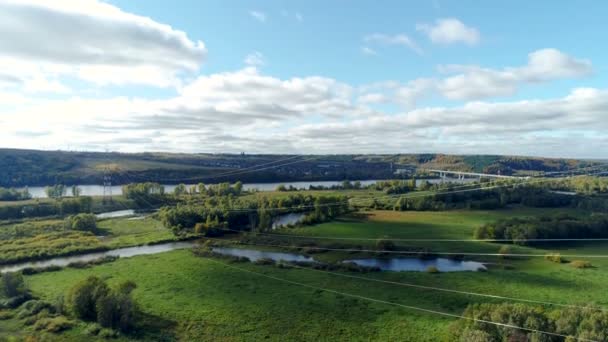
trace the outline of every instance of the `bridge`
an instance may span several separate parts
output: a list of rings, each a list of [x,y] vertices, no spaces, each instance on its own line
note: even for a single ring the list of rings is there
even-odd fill
[[[505,175],[495,174],[477,173],[473,172],[453,171],[446,170],[426,169],[420,169],[429,172],[438,173],[441,179],[446,178],[448,174],[455,177],[453,178],[463,179],[467,177],[477,177],[481,178],[483,177],[488,178],[511,179],[529,179],[530,177],[511,176]]]

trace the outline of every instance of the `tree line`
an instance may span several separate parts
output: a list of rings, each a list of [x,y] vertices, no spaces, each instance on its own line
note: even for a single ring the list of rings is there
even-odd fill
[[[474,235],[475,239],[502,239],[511,240],[517,244],[533,244],[536,242],[524,241],[531,239],[569,239],[592,238],[608,238],[608,214],[593,214],[586,217],[574,217],[567,215],[561,215],[554,217],[537,217],[511,218],[499,220],[495,222],[482,225],[475,230]]]
[[[347,197],[341,196],[315,196],[308,194],[291,194],[284,197],[259,197],[252,199],[245,199],[230,197],[214,197],[198,202],[182,204],[171,207],[162,207],[158,214],[161,221],[166,227],[171,229],[177,234],[188,232],[211,234],[218,234],[222,228],[239,229],[266,230],[271,228],[274,219],[280,215],[297,212],[306,212],[305,222],[310,224],[328,220],[345,213],[349,210]]]
[[[474,319],[508,324],[524,328],[542,331],[552,332],[569,337],[553,336],[536,332],[517,329],[511,327],[495,325],[472,320],[460,320],[454,323],[451,328],[451,335],[455,341],[468,342],[474,341],[483,342],[518,341],[567,342],[579,340],[594,341],[608,341],[608,313],[591,308],[548,309],[544,307],[510,303],[494,304],[485,303],[469,305],[463,315]]]
[[[12,188],[6,188],[0,187],[0,201],[14,201],[27,200],[32,198],[32,197],[27,188],[21,190]]]
[[[87,213],[92,211],[93,199],[87,196],[75,198],[67,198],[52,202],[40,202],[24,204],[0,206],[0,219],[5,220],[37,217],[60,216],[82,213]]]

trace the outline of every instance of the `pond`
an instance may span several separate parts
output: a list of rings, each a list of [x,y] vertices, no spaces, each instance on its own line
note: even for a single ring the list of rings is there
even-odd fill
[[[271,259],[275,261],[300,262],[305,261],[312,262],[316,261],[311,257],[303,255],[291,253],[262,251],[250,249],[233,248],[223,247],[213,247],[212,251],[219,254],[233,256],[243,257],[247,257],[250,261],[254,262],[260,259],[265,259],[263,258]]]
[[[475,271],[486,270],[485,265],[481,263],[472,261],[462,261],[443,258],[428,259],[408,258],[369,258],[367,259],[360,259],[346,260],[342,262],[351,262],[361,266],[372,267],[377,267],[384,271],[426,271],[428,267],[433,266],[437,268],[441,272]]]
[[[291,213],[283,215],[282,215],[275,218],[272,224],[272,229],[275,229],[292,224],[296,224],[306,216],[306,213]]]
[[[108,256],[117,256],[122,258],[126,258],[139,255],[145,255],[161,253],[179,249],[191,248],[196,242],[188,241],[190,242],[176,242],[153,245],[132,247],[116,249],[108,251],[90,253],[72,256],[51,258],[47,260],[27,262],[9,265],[0,266],[0,273],[19,271],[26,268],[39,268],[51,266],[58,266],[63,267],[75,262],[86,262],[102,258]]]

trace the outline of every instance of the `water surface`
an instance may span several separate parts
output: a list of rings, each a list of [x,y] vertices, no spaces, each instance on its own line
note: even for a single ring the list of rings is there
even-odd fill
[[[461,261],[442,258],[429,259],[407,258],[368,258],[366,259],[360,259],[346,260],[343,262],[351,262],[361,266],[372,267],[377,267],[384,271],[426,271],[430,266],[434,266],[441,272],[475,271],[487,269],[482,263],[471,261]]]
[[[299,262],[302,261],[314,262],[315,260],[311,257],[299,254],[292,253],[263,251],[251,249],[232,248],[226,247],[213,247],[212,251],[219,254],[226,255],[242,257],[247,257],[250,261],[254,262],[261,259],[271,259],[275,261]]]
[[[276,229],[285,226],[293,224],[296,224],[306,216],[306,213],[290,213],[288,214],[282,215],[275,218],[272,224],[272,229]]]
[[[191,248],[196,242],[188,241],[186,242],[176,242],[153,245],[132,247],[116,249],[102,252],[97,252],[65,257],[58,257],[40,261],[25,262],[11,265],[0,266],[0,273],[20,271],[25,268],[39,268],[51,266],[58,266],[63,267],[75,262],[86,262],[102,258],[108,256],[117,256],[121,258],[126,258],[139,255],[145,255],[161,253],[179,249]]]

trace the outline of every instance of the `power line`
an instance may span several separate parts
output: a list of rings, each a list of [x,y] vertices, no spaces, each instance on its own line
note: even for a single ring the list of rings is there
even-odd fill
[[[273,168],[286,166],[298,163],[314,160],[321,158],[321,156],[313,157],[292,162],[276,165],[269,166],[258,169],[254,169],[263,166],[302,157],[300,155],[282,159],[267,163],[252,166],[244,169],[234,170],[214,175],[210,175],[197,177],[184,178],[180,179],[159,179],[155,181],[179,181],[181,182],[191,180],[195,180],[214,179],[220,177],[230,176],[237,175],[266,170]]]
[[[302,283],[265,274],[234,266],[209,258],[206,259],[208,260],[226,267],[274,280],[312,289],[363,300],[400,307],[408,309],[442,316],[467,320],[479,323],[491,324],[496,326],[526,331],[564,338],[571,337],[566,335],[531,328],[527,328],[509,324],[479,319],[462,315],[454,314],[436,310],[422,308],[373,298],[320,287]],[[578,340],[582,341],[599,342],[593,340],[582,338],[575,338]]]
[[[477,293],[473,292],[450,289],[428,286],[416,284],[384,280],[358,276],[347,274],[328,271],[304,267],[289,263],[292,267],[323,273],[349,278],[381,283],[427,290],[438,291],[467,295],[514,301],[524,302],[552,306],[601,311],[608,312],[608,309],[602,308],[559,303],[510,297],[497,295]]]
[[[544,257],[556,253],[556,252],[541,254],[515,253],[492,253],[470,252],[442,252],[420,251],[403,251],[387,250],[369,249],[347,248],[336,248],[309,246],[296,246],[299,247],[314,250],[349,252],[377,253],[384,254],[420,255],[424,256],[433,255],[464,256],[480,256],[503,257]],[[608,258],[608,255],[588,255],[570,254],[564,255],[560,254],[561,257],[568,258]],[[239,244],[257,246],[270,247],[287,248],[295,246],[276,244],[256,244],[239,241],[235,241]],[[206,239],[225,242],[227,240],[205,237]],[[222,228],[216,228],[214,229],[222,230]]]
[[[608,241],[608,238],[568,238],[546,239],[539,238],[521,239],[442,239],[420,238],[393,238],[389,237],[369,238],[343,237],[321,236],[305,235],[285,234],[258,232],[255,234],[291,238],[320,239],[335,240],[358,241],[376,241],[389,239],[395,242],[567,242],[571,241],[575,242],[596,241]],[[230,229],[226,228],[221,228],[224,230],[241,233],[245,231],[242,230]]]
[[[427,197],[470,192],[503,188],[513,186],[517,186],[541,183],[555,180],[554,179],[545,179],[547,178],[534,181],[527,181],[511,184],[507,184],[497,185],[450,191],[436,192],[408,195],[410,194],[398,194],[381,196],[361,197],[357,197],[344,201],[328,203],[324,203],[316,205],[303,205],[287,207],[274,207],[252,208],[243,208],[225,209],[226,212],[253,212],[258,210],[277,211],[282,211],[306,209],[312,209],[320,207],[326,207],[337,206],[356,203],[364,201],[388,198],[394,198],[398,197],[406,199]],[[588,174],[584,175],[580,175],[577,177],[586,176],[591,176],[596,174]]]

